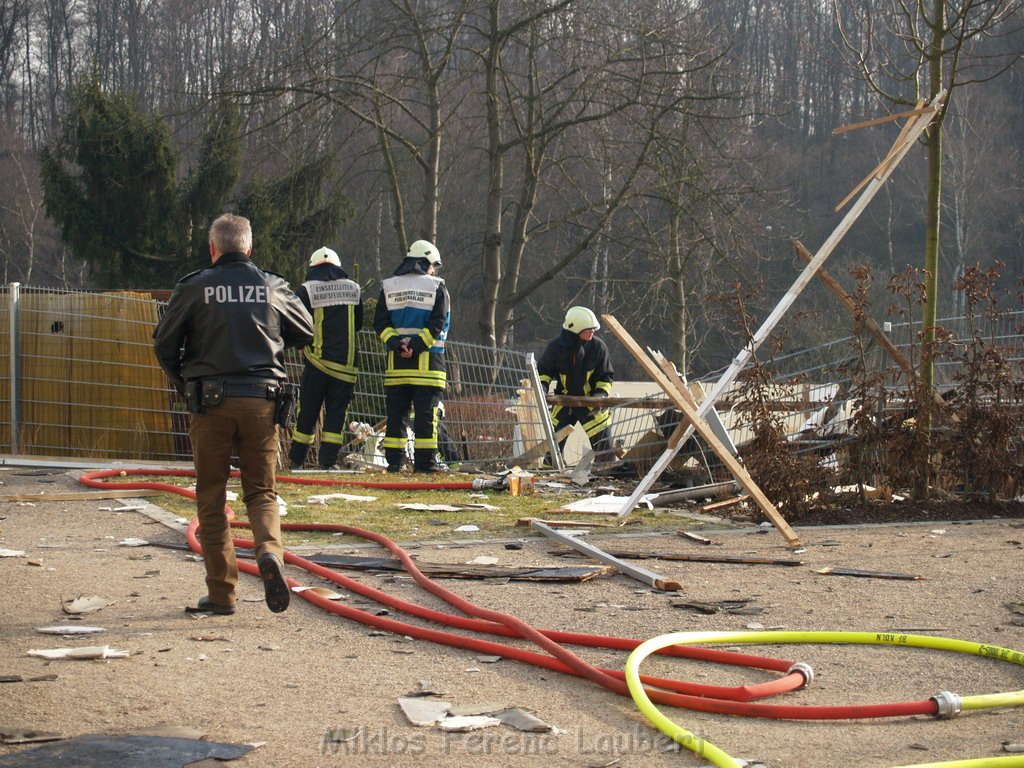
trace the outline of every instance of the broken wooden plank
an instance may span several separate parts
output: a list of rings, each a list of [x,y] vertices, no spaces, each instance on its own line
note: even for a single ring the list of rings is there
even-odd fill
[[[622,551],[612,550],[606,552],[609,556],[620,559],[655,559],[673,561],[752,565],[770,565],[791,567],[803,565],[803,560],[783,558],[762,558],[726,555],[711,555],[641,551]],[[566,550],[551,550],[549,554],[564,557],[574,557],[578,556],[577,552]]]
[[[578,552],[611,566],[622,573],[655,588],[667,591],[677,591],[682,589],[682,585],[677,581],[666,578],[649,570],[628,564],[617,558],[609,555],[597,547],[555,530],[541,523],[535,522],[531,524],[532,529],[546,536],[569,546]]]
[[[935,111],[935,107],[923,107],[924,100],[920,100],[917,107],[911,110],[901,112],[865,120],[861,122],[850,124],[833,129],[832,134],[837,135],[848,132],[874,126],[901,119],[932,113]]]
[[[710,503],[701,507],[701,511],[705,513],[723,509],[738,505],[750,499],[749,494],[743,494],[732,498]]]
[[[625,407],[629,408],[659,410],[673,407],[673,403],[666,398],[646,398],[611,396],[601,397],[589,396],[547,395],[547,401],[549,405],[560,405],[574,408],[579,407],[598,408]]]
[[[839,211],[866,185],[871,181],[881,179],[898,153],[907,141],[907,137],[915,124],[922,120],[927,124],[931,119],[924,120],[919,114],[908,118],[888,153],[876,166],[869,175],[865,178],[834,208],[835,212]],[[919,107],[923,104],[924,99],[918,102]]]
[[[873,571],[860,569],[840,567],[827,567],[814,572],[825,575],[837,575],[857,577],[886,579],[893,580],[926,580],[926,577],[913,574],[894,572]]]
[[[539,463],[549,451],[548,445],[546,441],[540,441],[533,445],[521,455],[514,458],[510,462],[513,466],[518,465],[531,465],[535,463]],[[555,435],[555,441],[558,443],[568,438],[573,429],[572,424],[559,430]]]

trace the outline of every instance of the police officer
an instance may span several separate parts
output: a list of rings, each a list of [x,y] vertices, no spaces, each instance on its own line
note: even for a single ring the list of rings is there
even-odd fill
[[[252,230],[247,218],[225,213],[211,224],[209,239],[212,267],[189,274],[178,283],[154,334],[156,356],[178,390],[186,395],[192,413],[190,431],[196,474],[198,529],[206,570],[207,595],[186,611],[231,615],[235,610],[238,571],[229,524],[225,513],[226,489],[233,449],[238,451],[243,492],[268,608],[276,613],[287,609],[290,592],[282,572],[283,549],[275,480],[278,449],[275,413],[277,394],[286,377],[284,348],[307,345],[314,337],[310,315],[281,276],[260,270],[249,260],[252,250]]]
[[[392,276],[384,280],[374,315],[374,327],[386,349],[387,360],[384,380],[387,422],[383,448],[389,472],[399,472],[402,466],[407,442],[406,424],[410,408],[414,408],[414,471],[433,472],[437,470],[438,433],[438,404],[446,387],[445,344],[450,322],[450,299],[443,280],[435,275],[441,266],[440,253],[430,241],[418,240],[411,245],[407,254]]]
[[[593,334],[601,327],[594,313],[586,307],[574,306],[567,310],[560,335],[548,344],[537,365],[542,386],[547,390],[551,382],[555,381],[554,394],[599,397],[608,396],[611,392],[614,375],[606,345]],[[556,432],[579,421],[596,453],[609,449],[608,430],[611,413],[608,409],[554,405],[550,414]]]
[[[321,408],[325,408],[318,462],[321,469],[328,469],[335,465],[344,437],[345,413],[352,398],[357,376],[356,357],[356,335],[363,325],[363,306],[359,285],[350,279],[334,250],[323,246],[310,256],[306,281],[295,292],[313,318],[314,339],[304,350],[305,364],[302,378],[300,400],[289,453],[290,468],[298,469],[303,466],[314,435]]]

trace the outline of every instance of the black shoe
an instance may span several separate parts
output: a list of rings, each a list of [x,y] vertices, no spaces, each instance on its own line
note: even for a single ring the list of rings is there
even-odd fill
[[[203,613],[221,615],[233,615],[236,611],[235,605],[227,605],[212,603],[207,595],[199,599],[196,606],[187,606],[184,610],[188,613]]]
[[[392,473],[401,473],[402,465],[388,465],[385,472]]]
[[[428,474],[436,473],[440,470],[435,466],[426,466],[422,467],[415,467],[414,470],[415,473]]]
[[[267,552],[257,557],[257,564],[264,584],[266,604],[271,611],[277,613],[283,612],[288,608],[290,600],[290,590],[284,578],[280,562],[274,554]]]

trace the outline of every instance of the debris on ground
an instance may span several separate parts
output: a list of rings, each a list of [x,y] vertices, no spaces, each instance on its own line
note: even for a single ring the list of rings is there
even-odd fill
[[[814,572],[825,575],[835,575],[896,580],[925,580],[925,577],[919,575],[896,572],[891,572],[873,571],[860,569],[840,567],[827,567]]]
[[[685,530],[677,530],[677,535],[705,545],[710,545],[714,542],[710,539]]]
[[[458,716],[445,718],[440,723],[441,730],[448,732],[467,732],[501,725],[502,721],[496,718],[483,715],[478,716]]]
[[[81,635],[101,633],[106,631],[106,628],[75,625],[65,625],[61,626],[54,626],[37,628],[36,631],[43,634],[70,636],[71,635]]]
[[[55,765],[74,765],[80,768],[138,768],[142,766],[158,765],[164,768],[188,765],[211,758],[221,761],[233,760],[251,751],[253,746],[212,742],[203,740],[142,735],[129,735],[113,736],[96,734],[75,737],[61,742],[0,757],[0,766],[16,766],[20,768],[43,768]]]
[[[498,558],[493,556],[480,555],[473,559],[465,562],[468,565],[494,565],[498,563]]]
[[[510,708],[499,712],[493,713],[495,717],[505,724],[519,731],[537,733],[545,733],[554,730],[553,726],[541,720],[532,714],[519,708]]]
[[[514,581],[560,582],[580,582],[611,573],[613,569],[607,566],[575,566],[571,567],[539,566],[502,567],[490,565],[449,564],[417,561],[416,566],[426,575],[437,578],[482,579],[508,579]],[[329,568],[402,573],[405,569],[398,559],[386,557],[372,556],[319,554],[307,556],[309,561]]]
[[[630,497],[605,494],[562,505],[561,509],[576,513],[603,514],[613,514],[617,515]],[[638,503],[646,505],[648,509],[653,509],[652,499],[656,496],[649,494],[642,496]]]
[[[708,555],[681,553],[673,553],[650,551],[616,551],[605,551],[611,556],[621,559],[654,559],[674,561],[715,563],[720,564],[795,566],[801,566],[804,561],[786,558],[762,558],[722,555]],[[553,550],[549,553],[561,557],[581,557],[575,550]]]
[[[727,599],[718,601],[687,601],[677,600],[669,602],[672,607],[683,608],[707,615],[713,615],[721,612],[734,615],[761,615],[765,609],[751,605],[752,599]]]
[[[339,601],[348,598],[348,595],[340,593],[328,588],[320,587],[297,586],[292,588],[292,591],[297,594],[309,591],[332,601]]]
[[[63,609],[65,613],[73,615],[83,615],[93,613],[116,603],[113,599],[97,596],[81,596],[73,600],[63,604]]]
[[[640,567],[631,565],[611,555],[590,544],[576,539],[571,535],[559,532],[543,524],[534,522],[531,528],[590,557],[613,567],[619,572],[648,585],[665,591],[679,591],[683,589],[681,583]]]
[[[451,704],[440,700],[429,700],[417,697],[413,698],[407,697],[398,698],[398,703],[411,725],[418,727],[427,727],[439,724],[448,714]]]
[[[117,650],[107,646],[86,646],[88,647],[44,649],[29,649],[25,655],[52,660],[64,659],[79,660],[85,660],[119,658],[126,658],[130,656],[130,652]]]
[[[0,726],[0,743],[5,744],[23,744],[54,741],[65,738],[62,734],[54,732],[42,731],[26,728]]]
[[[343,493],[333,493],[329,494],[321,494],[307,497],[307,503],[311,505],[327,505],[330,501],[334,500],[354,502],[372,502],[377,501],[378,497]]]

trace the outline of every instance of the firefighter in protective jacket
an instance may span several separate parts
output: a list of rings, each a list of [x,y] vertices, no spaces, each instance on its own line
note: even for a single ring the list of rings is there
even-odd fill
[[[445,344],[450,322],[450,299],[443,280],[435,275],[441,265],[440,253],[433,244],[425,240],[415,241],[393,276],[384,280],[375,312],[374,327],[386,349],[387,361],[384,382],[386,400],[387,424],[383,448],[389,472],[398,472],[402,467],[407,441],[406,425],[410,408],[414,408],[414,471],[432,472],[437,470],[438,432],[438,404],[446,387]]]
[[[298,411],[288,458],[292,469],[302,468],[313,439],[321,408],[325,410],[318,459],[320,469],[328,469],[334,466],[344,439],[345,414],[352,399],[357,376],[356,334],[363,327],[363,307],[360,288],[342,267],[338,253],[324,246],[310,256],[306,280],[295,293],[313,316],[314,340],[304,348],[305,364],[302,379]]]
[[[614,373],[605,344],[593,334],[600,326],[595,314],[586,307],[574,306],[567,311],[560,335],[548,344],[538,363],[541,384],[547,391],[551,382],[555,381],[554,394],[577,396],[604,397],[611,393]],[[555,405],[550,414],[556,432],[579,421],[596,453],[609,449],[608,430],[610,422],[610,411],[602,408],[574,407]],[[564,445],[564,439],[558,443]]]

